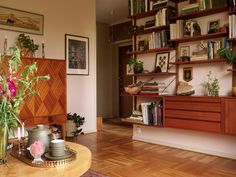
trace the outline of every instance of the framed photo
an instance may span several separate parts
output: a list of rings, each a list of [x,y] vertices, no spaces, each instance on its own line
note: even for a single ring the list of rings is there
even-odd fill
[[[220,20],[216,20],[208,22],[208,34],[219,32],[220,24]]]
[[[158,53],[156,54],[155,65],[155,71],[168,72],[169,58],[169,53]]]
[[[180,57],[189,57],[190,55],[190,46],[181,46],[180,49]]]
[[[184,67],[183,70],[183,80],[187,82],[191,81],[193,79],[192,76],[192,67]]]
[[[2,6],[0,6],[0,29],[7,30],[22,32],[27,33],[35,34],[39,35],[43,35],[43,27],[44,17],[43,15],[25,11],[15,9]]]
[[[89,75],[89,38],[87,37],[78,36],[74,35],[65,34],[65,45],[66,49],[65,50],[66,56],[67,74],[70,75]]]
[[[135,73],[134,72],[133,64],[131,65],[127,64],[126,67],[126,73],[127,75],[131,75]]]

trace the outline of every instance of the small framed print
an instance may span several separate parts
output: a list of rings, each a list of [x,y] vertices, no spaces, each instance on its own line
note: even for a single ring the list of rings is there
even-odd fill
[[[191,81],[193,79],[192,76],[192,67],[184,67],[183,70],[183,80],[187,82]]]
[[[220,20],[216,20],[208,22],[208,34],[219,32],[220,24]]]
[[[67,73],[69,75],[89,75],[89,38],[87,37],[78,36],[74,35],[65,34],[65,42],[66,52],[65,50],[66,55]]]
[[[189,57],[190,55],[190,46],[181,46],[180,49],[180,57]]]
[[[126,73],[127,75],[131,75],[134,74],[133,63],[132,65],[128,64],[126,66]]]
[[[160,68],[161,72],[168,72],[169,58],[169,54],[168,52],[166,53],[158,53],[156,54],[155,65],[155,71],[159,70]]]

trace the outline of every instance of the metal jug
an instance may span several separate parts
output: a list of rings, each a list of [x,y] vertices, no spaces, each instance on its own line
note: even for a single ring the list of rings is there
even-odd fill
[[[36,141],[38,140],[42,141],[45,147],[45,152],[48,152],[49,150],[50,143],[51,139],[51,130],[46,127],[43,125],[37,125],[36,128],[30,129],[32,130],[27,130],[28,132],[28,147]]]

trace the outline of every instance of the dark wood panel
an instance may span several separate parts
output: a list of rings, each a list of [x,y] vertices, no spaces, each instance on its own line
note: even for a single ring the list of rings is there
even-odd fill
[[[179,119],[183,119],[198,120],[212,121],[216,122],[220,122],[221,120],[221,114],[219,113],[210,112],[194,111],[177,110],[166,110],[165,112],[165,116],[168,117]]]
[[[221,97],[217,97],[203,96],[166,96],[165,99],[167,101],[180,101],[195,102],[207,102],[220,103],[221,101]]]
[[[232,134],[236,134],[236,100],[234,99],[225,99],[225,133]]]
[[[187,120],[181,119],[177,119],[166,117],[165,120],[165,124],[164,122],[165,127],[169,127],[176,128],[186,129],[202,131],[213,132],[217,133],[221,133],[221,128],[220,123],[216,122],[203,121]]]

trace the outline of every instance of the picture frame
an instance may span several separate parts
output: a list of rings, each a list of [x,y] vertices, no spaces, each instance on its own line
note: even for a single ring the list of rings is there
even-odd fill
[[[193,79],[192,72],[192,67],[183,67],[183,80],[187,82],[191,81]]]
[[[134,72],[133,63],[132,65],[128,64],[126,66],[126,73],[127,75],[131,75],[135,73]]]
[[[155,71],[158,72],[168,72],[169,62],[169,53],[167,52],[165,53],[158,53],[156,54],[155,63]]]
[[[219,19],[217,20],[209,21],[208,24],[208,34],[219,32],[220,26],[220,20]]]
[[[80,36],[68,34],[65,34],[65,54],[67,70],[67,74],[70,75],[89,75],[89,38],[87,37]]]
[[[21,10],[11,8],[2,6],[0,6],[0,29],[14,31],[39,35],[43,35],[44,29],[44,16],[40,14],[35,13]]]
[[[189,57],[190,55],[190,46],[180,46],[180,57]]]

